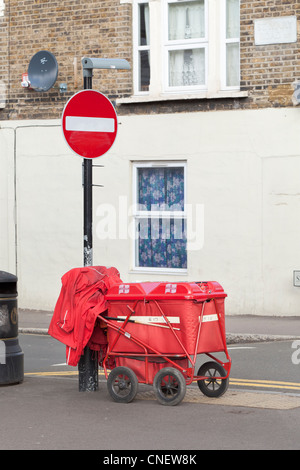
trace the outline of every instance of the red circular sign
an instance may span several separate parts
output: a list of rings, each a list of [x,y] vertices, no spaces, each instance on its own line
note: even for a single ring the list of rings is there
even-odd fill
[[[114,108],[111,102],[106,96],[99,92],[94,90],[84,90],[74,94],[67,103],[62,114],[62,127],[65,139],[72,150],[79,155],[85,158],[96,158],[101,156],[107,152],[114,143],[117,133],[117,116]]]

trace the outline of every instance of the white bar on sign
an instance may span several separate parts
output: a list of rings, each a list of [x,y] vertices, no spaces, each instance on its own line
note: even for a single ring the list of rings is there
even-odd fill
[[[66,116],[66,120],[65,127],[67,131],[72,131],[95,132],[104,132],[113,133],[115,130],[115,122],[113,118],[95,118],[91,117],[71,116]]]

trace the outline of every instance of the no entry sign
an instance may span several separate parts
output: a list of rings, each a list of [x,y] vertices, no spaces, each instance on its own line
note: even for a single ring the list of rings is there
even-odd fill
[[[74,94],[67,103],[62,114],[62,127],[64,136],[68,144],[73,151],[82,157],[90,159],[99,157],[103,155],[110,149],[114,142],[117,134],[117,116],[114,108],[110,100],[100,92],[92,90],[84,90]]]

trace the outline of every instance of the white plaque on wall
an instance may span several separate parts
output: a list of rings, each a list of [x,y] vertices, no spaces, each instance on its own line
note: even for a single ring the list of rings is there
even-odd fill
[[[254,29],[255,45],[279,44],[286,43],[292,43],[297,41],[297,16],[286,16],[284,17],[266,18],[254,20]]]

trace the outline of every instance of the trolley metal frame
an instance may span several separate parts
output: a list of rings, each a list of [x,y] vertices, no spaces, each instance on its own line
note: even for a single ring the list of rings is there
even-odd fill
[[[145,365],[144,380],[139,380],[139,383],[149,384],[153,384],[153,377],[149,377],[149,361],[153,358],[160,358],[173,367],[181,372],[186,381],[186,385],[208,379],[208,376],[194,375],[197,356],[197,352],[201,334],[203,318],[206,302],[214,302],[215,308],[218,318],[218,323],[223,344],[225,350],[217,352],[224,352],[227,360],[227,362],[222,361],[212,354],[214,351],[208,351],[200,354],[204,354],[222,366],[226,372],[226,376],[210,376],[209,380],[225,380],[229,377],[231,366],[231,359],[227,349],[225,332],[221,326],[221,315],[218,310],[216,301],[213,297],[208,300],[196,301],[198,303],[203,303],[199,320],[199,325],[197,333],[197,337],[194,350],[194,354],[189,354],[186,348],[176,333],[177,328],[173,327],[158,302],[153,299],[165,322],[165,325],[155,324],[151,324],[152,327],[168,328],[177,340],[179,349],[178,354],[166,354],[162,353],[133,334],[125,330],[129,322],[134,322],[134,317],[136,305],[142,300],[136,300],[132,308],[127,304],[128,313],[124,321],[117,318],[106,316],[102,313],[99,317],[106,325],[117,333],[117,335],[112,343],[108,342],[108,348],[103,363],[103,367],[106,379],[108,378],[109,370],[107,366],[108,358],[112,358],[123,357],[135,359],[142,359]],[[144,352],[140,353],[121,352],[113,351],[121,336],[125,336],[129,340],[133,342],[141,348]],[[190,366],[186,368],[180,365],[176,360],[187,358]]]

